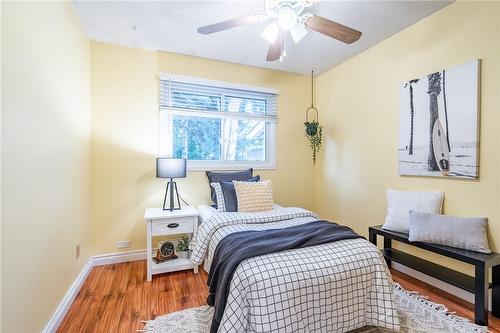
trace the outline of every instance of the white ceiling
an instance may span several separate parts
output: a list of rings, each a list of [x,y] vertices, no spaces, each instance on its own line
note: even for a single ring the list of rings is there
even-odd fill
[[[264,1],[260,1],[74,1],[74,6],[90,38],[98,41],[127,46],[180,53],[254,66],[304,74],[309,74],[312,68],[319,74],[372,46],[449,4],[450,1],[323,1],[308,9],[312,13],[338,22],[364,32],[359,41],[349,45],[312,31],[296,45],[288,35],[285,41],[285,48],[287,55],[283,61],[265,62],[269,44],[259,35],[269,23],[264,22],[207,35],[201,35],[196,32],[197,27],[240,16],[263,12]]]

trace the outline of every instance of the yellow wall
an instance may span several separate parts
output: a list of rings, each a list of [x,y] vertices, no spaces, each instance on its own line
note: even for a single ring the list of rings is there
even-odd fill
[[[2,313],[2,284],[1,282],[2,280],[2,242],[1,243],[2,235],[2,227],[1,229],[2,221],[2,193],[1,189],[2,185],[2,164],[1,160],[2,152],[2,137],[1,132],[2,134],[1,127],[2,129],[1,113],[0,116],[0,330],[2,326],[3,311]],[[0,5],[0,18],[2,18],[3,6]],[[0,63],[3,64],[2,59],[3,54],[0,51]],[[0,33],[1,35],[4,26],[0,23]],[[2,99],[3,92],[0,88],[0,102]],[[0,71],[1,73],[1,66]]]
[[[407,190],[437,190],[445,192],[445,213],[463,216],[488,216],[490,245],[493,249],[500,250],[500,138],[499,130],[500,118],[500,42],[500,2],[458,2],[449,6],[338,66],[317,78],[319,110],[326,129],[325,148],[322,152],[316,175],[316,206],[322,216],[352,226],[358,231],[366,235],[368,226],[383,223],[386,212],[385,189],[392,188]],[[480,176],[479,181],[417,177],[402,177],[398,175],[397,151],[399,124],[399,86],[410,79],[466,62],[476,58],[482,59],[481,99]]]
[[[90,124],[89,99],[90,67],[89,42],[69,2],[2,2],[2,189],[1,233],[2,277],[2,332],[39,332],[43,327],[89,257],[89,148]],[[80,260],[75,259],[75,245],[82,244]]]
[[[489,215],[491,246],[500,249],[500,138],[498,133],[500,98],[498,91],[500,72],[500,46],[496,41],[500,33],[500,3],[459,2],[451,5],[331,70],[317,78],[317,96],[320,119],[325,126],[324,146],[316,169],[311,168],[311,152],[303,133],[304,110],[309,105],[309,78],[303,76],[175,54],[134,49],[93,42],[88,43],[69,3],[10,3],[2,2],[2,153],[1,186],[2,332],[35,332],[41,329],[90,255],[117,251],[116,241],[131,239],[131,249],[145,249],[144,208],[162,205],[165,182],[155,178],[154,162],[158,145],[158,73],[165,72],[279,89],[277,170],[257,172],[274,183],[276,203],[318,210],[322,216],[351,226],[365,235],[369,225],[382,223],[386,212],[385,188],[446,191],[445,211],[450,215]],[[397,176],[397,152],[400,84],[408,79],[475,59],[482,58],[480,181],[474,181]],[[190,204],[208,203],[209,191],[204,172],[190,172],[187,179],[177,181],[182,194]],[[74,259],[76,243],[82,245],[82,254],[79,260]]]
[[[120,240],[131,240],[131,249],[145,249],[145,226],[142,218],[146,207],[161,207],[165,188],[165,181],[155,178],[155,157],[158,153],[158,74],[162,72],[179,74],[229,82],[274,88],[279,90],[277,171],[256,171],[265,178],[273,180],[276,202],[285,205],[295,205],[314,209],[314,171],[311,165],[311,153],[303,133],[304,111],[308,105],[309,79],[304,76],[176,54],[141,50],[91,42],[91,55],[92,165],[92,231],[93,249],[95,253],[117,252],[116,242]],[[209,189],[205,174],[201,172],[189,172],[187,179],[178,179],[178,185],[182,196],[191,204],[205,204],[209,202]]]

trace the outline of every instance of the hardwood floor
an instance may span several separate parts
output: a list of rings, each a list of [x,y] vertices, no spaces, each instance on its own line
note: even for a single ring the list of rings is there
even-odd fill
[[[159,275],[155,275],[152,282],[146,282],[146,260],[95,267],[92,270],[59,328],[57,332],[134,332],[144,326],[141,321],[152,319],[159,315],[205,304],[208,291],[206,284],[207,275],[202,268],[199,274],[194,274],[192,270]]]
[[[155,275],[152,282],[146,282],[146,261],[136,261],[127,263],[95,267],[92,270],[59,328],[57,332],[133,332],[144,327],[142,320],[152,319],[159,315],[205,304],[208,289],[206,285],[207,274],[200,268],[199,275],[189,271]],[[430,300],[444,305],[461,316],[468,318],[473,318],[472,305],[452,295],[446,293],[404,274],[393,270],[393,279],[408,290],[412,290],[428,296]],[[490,316],[490,325],[489,329],[493,332],[500,332],[500,319]]]

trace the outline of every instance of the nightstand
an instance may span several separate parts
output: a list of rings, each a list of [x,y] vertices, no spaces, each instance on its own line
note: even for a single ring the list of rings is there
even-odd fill
[[[180,236],[187,233],[190,239],[197,233],[198,223],[198,218],[199,214],[197,208],[190,206],[186,206],[179,210],[170,211],[159,208],[150,208],[146,209],[144,217],[147,227],[147,281],[152,281],[152,275],[157,274],[182,270],[193,269],[194,273],[198,273],[198,265],[193,264],[189,259],[179,258],[156,264],[152,259],[153,255],[152,238],[155,236],[162,236],[166,235],[175,236]]]

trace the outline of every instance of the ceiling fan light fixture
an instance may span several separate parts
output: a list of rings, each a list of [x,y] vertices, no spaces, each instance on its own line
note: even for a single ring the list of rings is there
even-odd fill
[[[273,44],[275,41],[278,35],[279,31],[279,25],[275,22],[266,27],[261,36],[270,43]]]
[[[305,9],[316,4],[319,0],[264,0],[265,13],[256,14],[237,17],[197,28],[197,32],[201,34],[206,35],[235,28],[246,25],[258,23],[268,19],[273,20],[273,23],[267,26],[261,34],[264,39],[270,43],[265,61],[274,61],[279,60],[283,61],[285,55],[284,46],[288,31],[296,44],[310,31],[317,32],[344,43],[349,44],[356,42],[361,37],[362,32],[326,18],[312,14],[308,12],[304,13]]]
[[[282,7],[279,11],[277,16],[277,20],[280,27],[285,30],[290,30],[297,22],[297,16],[295,12],[292,8],[288,7]]]
[[[302,24],[298,23],[293,26],[293,27],[290,31],[291,36],[295,43],[298,43],[301,39],[307,35],[308,31]]]

